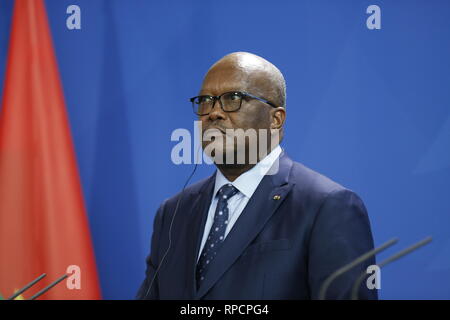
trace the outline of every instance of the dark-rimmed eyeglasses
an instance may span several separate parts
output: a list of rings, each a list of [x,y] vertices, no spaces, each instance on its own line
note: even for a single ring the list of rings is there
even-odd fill
[[[265,99],[251,94],[246,92],[236,91],[229,91],[231,92],[226,92],[218,96],[206,95],[197,96],[190,99],[193,109],[194,113],[200,116],[208,115],[213,109],[217,100],[218,100],[221,108],[224,112],[233,112],[237,111],[241,108],[243,99],[248,98],[255,99],[267,104],[272,107],[277,108],[277,106],[271,102]]]

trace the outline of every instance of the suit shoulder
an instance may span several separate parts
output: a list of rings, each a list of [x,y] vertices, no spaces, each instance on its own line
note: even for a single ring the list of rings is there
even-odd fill
[[[322,174],[317,172],[298,162],[293,162],[293,166],[290,177],[290,180],[295,183],[294,190],[296,196],[302,199],[311,201],[318,205],[322,204],[327,198],[333,198],[345,200],[350,198],[362,204],[362,201],[355,192],[336,182]]]
[[[367,216],[367,210],[361,198],[352,190],[347,188],[327,177],[313,170],[298,162],[294,162],[290,180],[295,183],[293,190],[294,199],[299,199],[299,204],[305,208],[312,209],[313,216],[326,205],[334,208],[333,212],[339,213],[339,216],[344,213],[346,208],[353,208],[358,210],[349,210],[349,212],[356,212]]]
[[[315,193],[320,193],[327,194],[343,190],[347,190],[345,187],[326,176],[309,168],[301,163],[297,162],[293,162],[293,167],[291,173],[291,178],[295,183],[297,188],[307,191]]]
[[[199,193],[205,185],[207,185],[214,177],[214,175],[208,177],[194,183],[190,185],[186,186],[186,188],[181,190],[177,193],[171,197],[165,199],[161,205],[161,207],[165,207],[174,208],[179,200],[180,200],[180,206],[182,206],[182,202],[183,202],[190,198],[190,195],[193,194]],[[180,197],[184,197],[181,200]]]

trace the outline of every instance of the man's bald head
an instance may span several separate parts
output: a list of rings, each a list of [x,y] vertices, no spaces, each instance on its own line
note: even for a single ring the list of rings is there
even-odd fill
[[[249,159],[251,148],[256,147],[261,151],[257,153],[258,161],[280,143],[283,136],[283,127],[286,115],[285,104],[285,82],[282,74],[275,66],[266,60],[254,54],[243,52],[236,52],[223,57],[210,68],[204,78],[199,97],[194,97],[192,101],[200,98],[207,111],[198,113],[201,121],[203,133],[213,130],[218,130],[222,133],[225,140],[235,142],[230,145],[222,140],[203,139],[203,150],[214,149],[214,159],[219,168],[227,170],[236,165],[234,168],[241,172],[242,168],[241,164],[226,164],[226,169],[220,163],[225,156],[233,153],[236,160],[239,153]],[[235,99],[239,104],[235,110],[228,111],[224,106],[230,107]],[[257,142],[252,142],[245,134],[254,132]],[[230,128],[233,133],[233,137],[226,133]],[[220,101],[216,103],[217,96],[221,96]],[[245,138],[244,142],[238,138]],[[193,104],[195,110],[197,105]]]
[[[278,106],[286,108],[286,86],[284,78],[280,70],[274,65],[265,59],[252,53],[244,52],[235,52],[225,56],[211,66],[204,78],[202,92],[208,91],[208,85],[212,85],[207,81],[219,73],[223,74],[228,73],[230,79],[239,80],[240,84],[245,84],[247,91],[261,96]],[[231,88],[233,86],[230,84],[230,89],[236,90],[241,88]],[[211,88],[213,91],[215,88]]]

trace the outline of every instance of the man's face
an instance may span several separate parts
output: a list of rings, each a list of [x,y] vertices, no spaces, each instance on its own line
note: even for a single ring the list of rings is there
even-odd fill
[[[243,98],[241,107],[238,111],[232,112],[224,112],[220,106],[220,102],[216,101],[213,109],[208,115],[202,116],[198,116],[202,124],[202,136],[206,130],[217,129],[225,133],[227,129],[241,129],[246,132],[249,129],[254,129],[258,135],[259,129],[270,130],[271,119],[270,110],[271,107],[266,104],[255,99],[247,98]],[[199,95],[207,95],[218,96],[226,92],[235,91],[247,92],[260,97],[270,100],[264,87],[264,76],[254,71],[250,74],[245,70],[240,69],[231,64],[223,63],[216,66],[207,73]],[[222,134],[222,140],[207,141],[203,140],[202,144],[203,148],[214,149],[214,156],[216,164],[218,158],[222,158],[223,162],[229,164],[225,159],[226,154],[233,152],[235,162],[237,159],[237,152],[244,150],[248,154],[249,144],[249,139],[245,139],[245,145],[238,139],[234,139],[232,144],[227,144],[226,139],[229,135]],[[259,134],[256,139],[259,141]]]

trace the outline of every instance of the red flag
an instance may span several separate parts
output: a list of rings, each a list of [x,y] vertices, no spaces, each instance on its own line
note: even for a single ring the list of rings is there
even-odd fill
[[[70,130],[55,56],[43,0],[15,0],[0,120],[0,293],[6,298],[42,273],[47,273],[47,277],[23,295],[26,299],[67,272],[69,265],[79,266],[79,272],[69,274],[69,279],[62,282],[43,295],[40,299],[99,299],[100,294],[94,256]],[[79,282],[82,288],[75,287]]]

